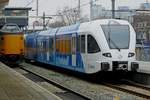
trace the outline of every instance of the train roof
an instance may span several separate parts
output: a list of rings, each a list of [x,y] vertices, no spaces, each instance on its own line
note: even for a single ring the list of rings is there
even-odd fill
[[[114,19],[99,19],[101,20],[96,20],[84,23],[81,24],[89,24],[87,25],[91,24],[89,25],[94,24],[104,25],[108,24],[106,25],[111,24],[129,24],[128,21],[124,20]]]
[[[38,36],[39,35],[45,35],[43,36],[47,35],[49,36],[53,35],[51,36],[55,35],[58,29],[59,28],[52,28],[54,29],[50,29],[43,31],[39,32]]]
[[[61,27],[58,31],[56,35],[66,34],[71,33],[76,33],[78,31],[80,24],[79,23],[69,26]]]
[[[39,34],[39,35],[46,34],[50,34],[51,33],[51,29],[47,29],[49,30],[40,31]]]
[[[61,27],[59,28],[55,28],[43,31],[39,32],[38,36],[39,35],[45,35],[43,36],[48,35],[50,35],[48,36],[53,35],[59,35],[72,33],[76,33],[77,32],[80,25],[79,23],[77,24],[73,24],[75,25]]]
[[[80,26],[80,29],[84,29],[84,31],[87,30],[89,30],[89,26],[90,28],[93,27],[94,27],[98,25],[99,27],[99,25],[118,24],[118,25],[121,24],[129,24],[128,21],[123,20],[111,19],[101,19],[99,20],[95,20],[90,22],[80,23],[82,24],[78,23],[73,25],[61,27],[59,28],[53,28],[43,31],[41,31],[37,34],[40,35],[44,36],[42,35],[46,36],[44,35],[49,36],[53,35],[51,36],[58,35],[66,34],[73,33],[77,33],[79,29]]]
[[[55,34],[58,30],[60,28],[55,28],[51,30],[51,34]]]

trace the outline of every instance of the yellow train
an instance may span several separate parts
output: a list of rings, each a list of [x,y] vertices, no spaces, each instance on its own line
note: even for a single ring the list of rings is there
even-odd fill
[[[15,24],[8,24],[4,25],[2,29],[0,31],[0,60],[6,63],[15,63],[15,64],[20,62],[23,57],[24,51],[24,43],[23,32],[21,32],[19,27]]]

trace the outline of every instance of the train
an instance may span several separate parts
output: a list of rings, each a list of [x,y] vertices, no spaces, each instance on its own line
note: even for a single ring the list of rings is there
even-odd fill
[[[83,23],[78,23],[73,25],[56,28],[54,28],[42,31],[30,33],[25,35],[25,51],[24,56],[26,60],[31,61],[31,60],[39,62],[56,66],[59,68],[68,69],[70,70],[88,74],[92,74],[101,72],[124,71],[137,71],[139,67],[139,65],[135,58],[136,54],[135,53],[136,38],[136,34],[133,28],[129,22],[124,20],[112,19],[99,19],[101,20],[97,20]]]
[[[23,59],[24,51],[24,35],[23,33],[18,26],[18,25],[12,23],[8,23],[4,25],[0,31],[0,61],[4,62],[5,63],[12,64],[16,64],[20,63],[21,59]]]

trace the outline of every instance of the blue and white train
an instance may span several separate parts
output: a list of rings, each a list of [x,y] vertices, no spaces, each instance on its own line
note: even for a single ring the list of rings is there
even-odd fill
[[[135,59],[135,54],[136,36],[135,32],[133,28],[128,22],[123,20],[109,19],[103,19],[101,20],[97,20],[89,22],[62,27],[39,32],[32,33],[25,36],[25,58],[29,60],[33,60],[44,63],[49,64],[68,69],[72,70],[89,74],[97,73],[101,71],[121,71],[119,70],[128,71],[135,71],[137,70],[139,66]]]

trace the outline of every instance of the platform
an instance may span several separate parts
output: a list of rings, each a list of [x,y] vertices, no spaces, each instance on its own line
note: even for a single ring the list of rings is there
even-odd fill
[[[30,80],[26,78],[19,73],[15,71],[7,66],[0,62],[0,100],[61,100],[60,98],[43,88]]]
[[[139,68],[138,72],[150,74],[150,60],[149,62],[147,61],[148,62],[144,61],[138,61],[139,63]]]

